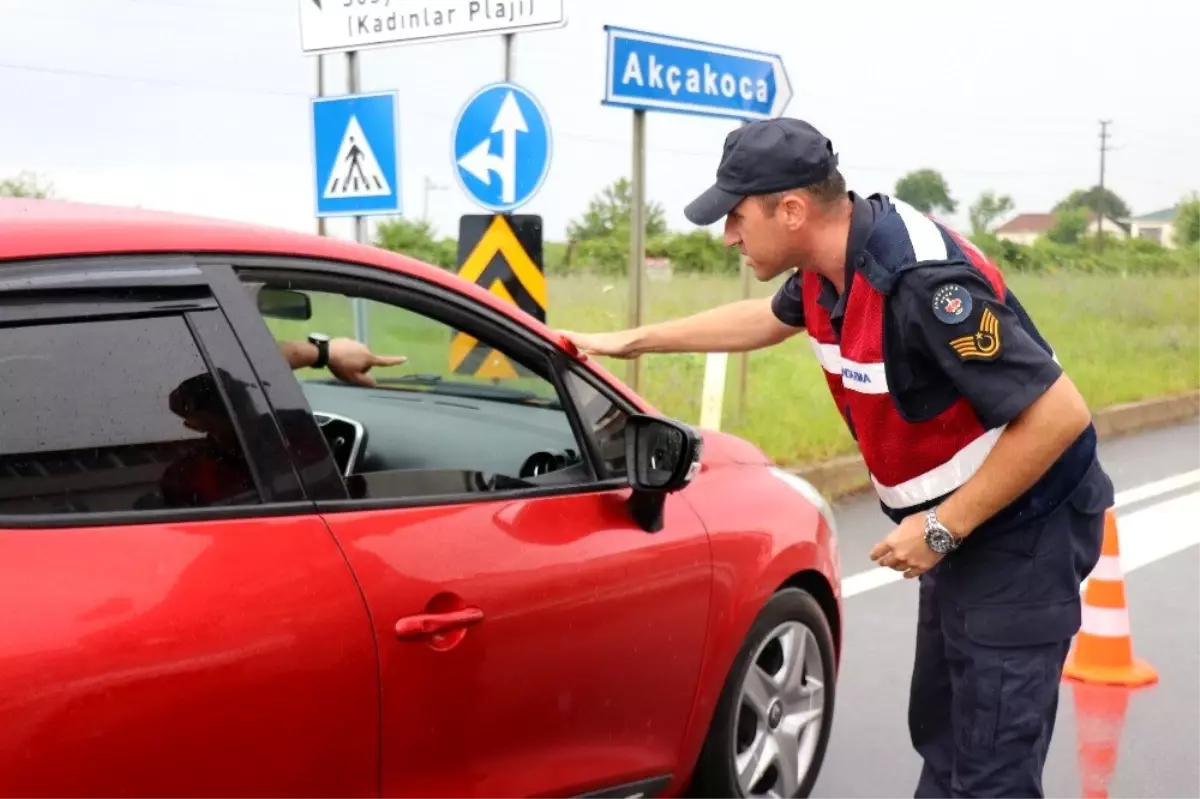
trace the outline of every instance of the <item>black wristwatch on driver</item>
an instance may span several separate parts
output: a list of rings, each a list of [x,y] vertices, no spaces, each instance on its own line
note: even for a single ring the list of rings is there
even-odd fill
[[[326,367],[329,362],[329,352],[330,336],[319,333],[310,333],[307,338],[308,342],[312,344],[316,347],[318,352],[317,361],[314,363],[313,368],[321,369]]]

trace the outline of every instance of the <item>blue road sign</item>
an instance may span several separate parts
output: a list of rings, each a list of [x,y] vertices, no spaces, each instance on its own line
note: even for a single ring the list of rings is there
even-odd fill
[[[486,85],[470,98],[460,112],[453,130],[453,156],[456,176],[461,187],[476,203],[493,212],[510,211],[524,204],[539,190],[547,175],[552,153],[552,138],[548,119],[543,108],[527,90],[509,81]]]
[[[396,91],[312,99],[312,112],[315,185],[318,217],[401,213],[398,132],[398,101]]]
[[[791,84],[779,55],[610,26],[604,26],[608,36],[606,80],[603,104],[645,110],[654,110],[752,121],[780,116],[792,98]]]

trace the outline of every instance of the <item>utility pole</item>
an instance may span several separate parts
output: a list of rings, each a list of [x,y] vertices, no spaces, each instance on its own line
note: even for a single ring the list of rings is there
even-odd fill
[[[1100,169],[1099,176],[1098,219],[1097,242],[1098,249],[1103,249],[1103,234],[1105,213],[1107,209],[1105,189],[1105,180],[1106,154],[1108,150],[1107,141],[1109,135],[1106,128],[1111,124],[1111,120],[1100,120]]]

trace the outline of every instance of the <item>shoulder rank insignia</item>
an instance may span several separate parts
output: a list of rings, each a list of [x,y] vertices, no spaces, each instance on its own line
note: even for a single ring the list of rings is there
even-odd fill
[[[999,320],[989,307],[985,307],[980,319],[978,331],[974,334],[953,339],[949,342],[951,346],[962,360],[978,359],[983,360],[990,360],[998,356],[1001,350],[1001,341]]]

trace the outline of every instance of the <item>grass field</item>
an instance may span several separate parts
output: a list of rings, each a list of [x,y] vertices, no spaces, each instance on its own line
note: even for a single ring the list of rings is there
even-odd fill
[[[1149,278],[1068,274],[1038,276],[1015,274],[1007,279],[1054,348],[1059,358],[1094,409],[1134,400],[1180,393],[1200,387],[1200,286],[1194,276]],[[780,463],[802,464],[853,451],[853,443],[833,406],[807,339],[802,334],[775,348],[749,354],[747,407],[738,406],[738,357],[729,360],[723,429],[754,442]],[[549,324],[554,327],[588,331],[620,329],[627,324],[628,288],[625,280],[588,276],[549,278]],[[409,355],[410,362],[392,374],[426,371],[445,375],[450,344],[446,329],[403,311],[370,306],[370,342],[376,351]],[[663,412],[690,422],[697,422],[705,356],[683,355],[651,355],[642,360],[640,392]],[[687,314],[741,297],[737,278],[677,276],[668,282],[650,282],[645,289],[645,321],[651,322]],[[299,337],[316,328],[333,335],[354,335],[349,303],[317,302],[317,319],[304,323],[271,321],[275,334]],[[600,360],[621,379],[627,375],[625,362]],[[778,284],[752,285],[753,296],[767,296]],[[548,388],[523,379],[513,383],[545,395]]]

